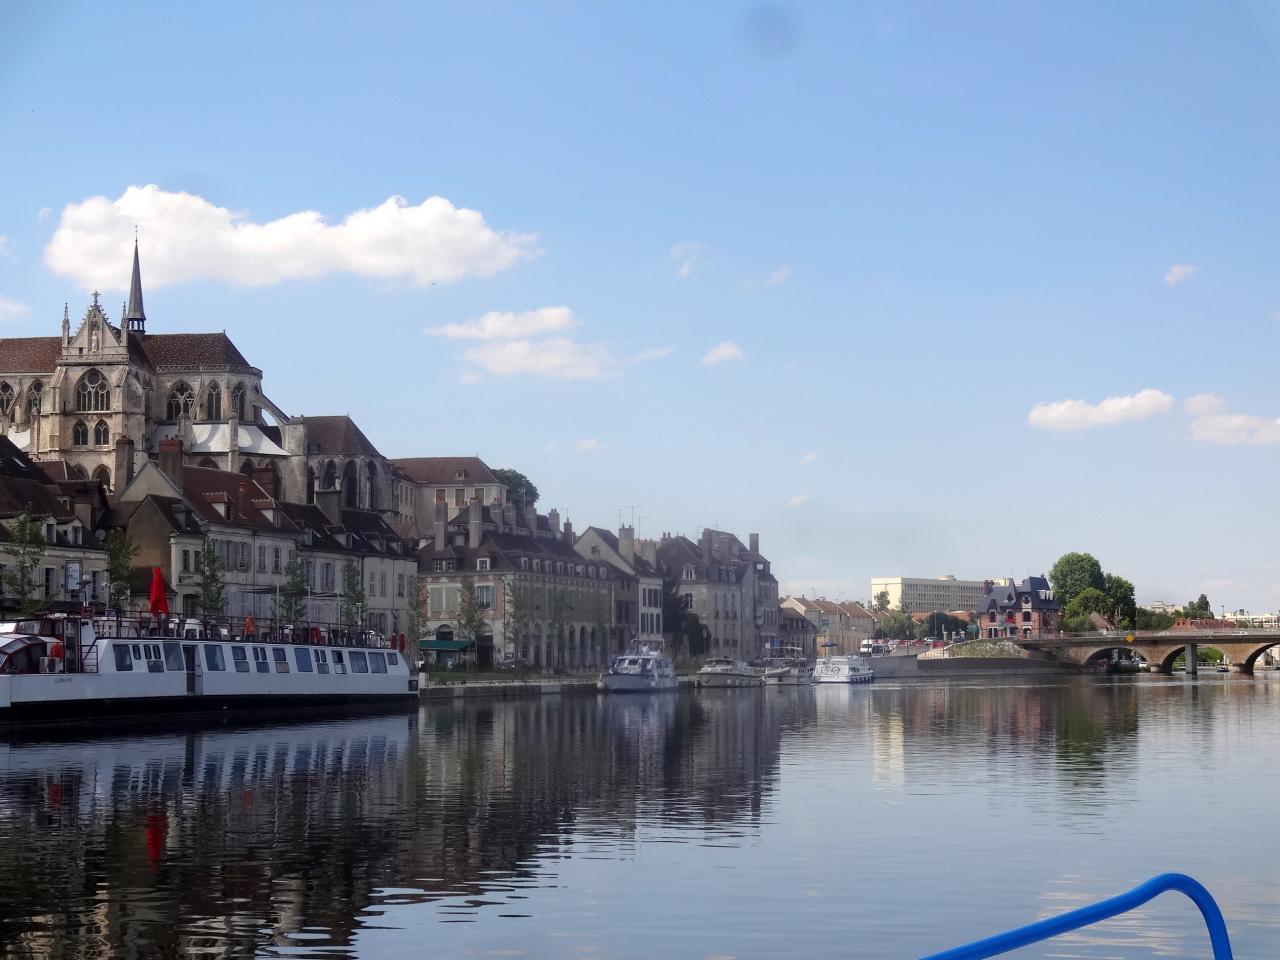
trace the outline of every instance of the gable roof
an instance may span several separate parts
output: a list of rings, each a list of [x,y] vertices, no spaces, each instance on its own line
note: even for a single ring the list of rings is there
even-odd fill
[[[60,337],[47,337],[8,338],[0,339],[0,373],[34,373],[47,374],[54,370],[61,356],[62,346]]]
[[[412,482],[434,485],[445,485],[457,483],[474,484],[488,484],[500,482],[489,467],[478,457],[420,457],[395,459],[391,462],[402,470]],[[459,471],[466,475],[458,480]]]
[[[255,371],[224,331],[216,333],[194,333],[148,334],[138,337],[131,337],[131,342],[140,340],[145,355],[157,371],[190,370],[205,368],[222,368],[247,372]]]
[[[382,457],[380,453],[348,415],[333,416],[312,416],[296,417],[292,422],[300,422],[306,425],[307,455]]]

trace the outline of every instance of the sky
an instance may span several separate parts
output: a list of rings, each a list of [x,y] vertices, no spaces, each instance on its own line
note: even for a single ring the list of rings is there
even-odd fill
[[[784,589],[864,599],[872,576],[1018,577],[1045,572],[1062,552],[1084,550],[1136,584],[1139,602],[1209,596],[1215,608],[1280,609],[1275,471],[1280,467],[1280,409],[1274,369],[1280,332],[1280,124],[1280,5],[1265,3],[750,3],[143,4],[7,3],[0,15],[0,337],[57,334],[64,302],[78,318],[98,288],[113,320],[126,293],[136,224],[150,332],[225,330],[265,376],[264,389],[288,414],[350,414],[386,456],[469,455],[522,470],[576,527],[635,521],[642,537],[719,527],[759,535]]]

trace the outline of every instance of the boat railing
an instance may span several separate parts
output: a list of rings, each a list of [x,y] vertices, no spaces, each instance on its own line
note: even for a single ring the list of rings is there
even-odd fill
[[[1191,899],[1199,909],[1207,927],[1214,960],[1233,960],[1227,929],[1220,909],[1208,890],[1196,880],[1184,874],[1166,873],[1153,878],[1127,892],[1069,912],[926,957],[921,960],[984,960],[1091,925],[1134,910],[1165,892],[1179,892]]]
[[[153,616],[144,612],[88,617],[97,635],[104,638],[152,640],[158,639],[290,645],[349,647],[396,650],[403,648],[398,635],[385,635],[357,626],[316,621],[285,621],[266,619],[172,615]]]

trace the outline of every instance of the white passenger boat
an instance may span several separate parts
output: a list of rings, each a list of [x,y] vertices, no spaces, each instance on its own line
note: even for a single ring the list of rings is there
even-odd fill
[[[809,685],[812,681],[812,668],[807,662],[801,659],[780,657],[765,658],[761,663],[763,669],[762,680],[765,685]]]
[[[598,689],[605,692],[641,692],[675,690],[678,685],[672,660],[663,650],[661,643],[633,641],[622,655],[615,657],[606,672],[602,673],[597,684]]]
[[[857,656],[829,655],[818,660],[814,668],[813,683],[867,683],[874,680],[874,672],[867,661]]]
[[[234,635],[231,623],[166,619],[47,616],[0,624],[0,722],[69,721],[112,715],[256,708],[271,709],[338,704],[390,705],[410,703],[417,698],[417,685],[401,648],[371,634],[316,627],[265,634]]]
[[[710,658],[705,661],[695,678],[698,685],[702,687],[759,687],[762,681],[760,673],[744,662],[731,658]]]

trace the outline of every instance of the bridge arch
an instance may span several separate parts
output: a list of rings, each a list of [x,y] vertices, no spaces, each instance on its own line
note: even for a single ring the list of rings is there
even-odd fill
[[[1127,655],[1124,659],[1135,659],[1141,661],[1144,665],[1149,666],[1150,661],[1145,650],[1126,644],[1119,644],[1112,646],[1100,647],[1094,650],[1084,659],[1083,666],[1091,669],[1114,659],[1113,654],[1119,652]]]
[[[1270,643],[1264,646],[1258,646],[1246,655],[1237,665],[1241,672],[1252,674],[1259,659],[1270,650],[1274,650],[1280,656],[1280,643]]]

